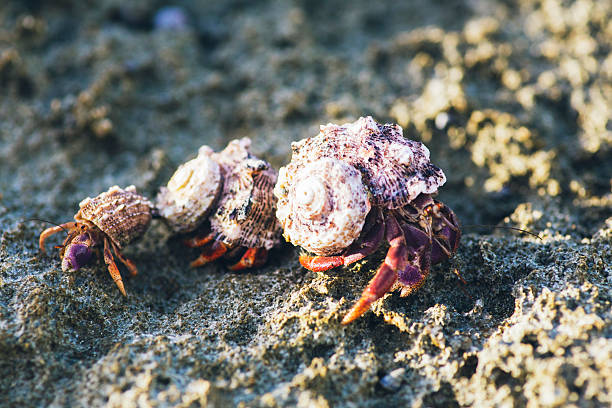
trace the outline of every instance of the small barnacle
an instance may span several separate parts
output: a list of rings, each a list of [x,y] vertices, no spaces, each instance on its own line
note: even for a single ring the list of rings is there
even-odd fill
[[[44,243],[49,236],[66,229],[68,235],[61,247],[62,271],[76,270],[85,265],[91,260],[94,246],[103,245],[103,256],[109,272],[122,294],[126,294],[120,273],[114,260],[113,253],[128,269],[133,277],[138,272],[133,262],[123,256],[120,251],[125,246],[143,235],[147,229],[152,218],[152,205],[149,200],[137,193],[134,185],[121,190],[118,186],[113,186],[107,191],[93,198],[86,198],[79,205],[79,210],[74,217],[75,221],[66,223],[47,229],[40,234],[39,245],[41,252],[45,253]]]
[[[392,371],[380,379],[379,383],[380,383],[381,387],[388,391],[393,392],[399,390],[402,384],[402,378],[404,375],[406,370],[402,366]]]
[[[266,261],[268,250],[279,243],[281,230],[275,215],[275,198],[272,191],[277,178],[277,172],[267,162],[259,159],[250,153],[250,139],[244,138],[230,142],[223,151],[215,153],[207,146],[201,147],[197,158],[180,166],[170,180],[167,187],[162,188],[157,198],[157,206],[160,214],[177,233],[190,232],[203,225],[206,233],[187,240],[186,245],[193,247],[204,247],[203,252],[190,266],[197,267],[224,256],[230,258],[240,256],[240,260],[229,268],[236,270],[262,265]]]
[[[401,296],[406,296],[421,286],[432,265],[452,256],[457,249],[460,237],[460,230],[454,213],[445,205],[435,200],[433,196],[446,179],[442,171],[429,161],[429,151],[422,143],[404,139],[400,125],[379,124],[370,117],[362,118],[353,123],[322,126],[319,135],[292,144],[292,160],[286,167],[281,168],[274,192],[278,199],[277,214],[287,240],[315,254],[300,256],[300,262],[305,268],[315,271],[322,271],[355,262],[373,253],[385,240],[390,246],[385,260],[357,303],[342,320],[344,324],[351,322],[369,309],[372,303],[391,290],[401,289]]]

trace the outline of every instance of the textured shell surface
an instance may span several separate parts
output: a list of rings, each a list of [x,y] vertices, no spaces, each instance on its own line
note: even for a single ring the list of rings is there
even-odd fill
[[[213,206],[218,197],[222,187],[222,180],[221,167],[214,158],[215,154],[208,146],[201,146],[197,157],[179,166],[165,187],[161,187],[156,200],[156,206],[160,214],[175,232],[183,233],[192,231],[199,226],[210,213]]]
[[[431,163],[429,150],[420,142],[405,139],[402,134],[402,128],[395,124],[379,124],[371,116],[359,118],[356,122],[340,125],[330,124],[321,126],[319,135],[292,144],[293,153],[291,162],[287,167],[287,172],[291,173],[308,163],[315,162],[324,156],[338,159],[357,169],[361,174],[364,183],[371,195],[372,205],[392,209],[402,207],[409,203],[422,193],[435,193],[439,187],[446,181],[443,171]]]
[[[236,166],[237,166],[242,162],[250,158],[254,157],[250,152],[251,140],[246,137],[240,139],[236,139],[229,142],[225,149],[217,153],[212,153],[212,158],[220,165],[223,172],[228,174],[232,172]]]
[[[279,177],[274,192],[278,199],[276,214],[283,228],[285,239],[292,243],[318,255],[330,255],[338,253],[352,243],[360,234],[371,205],[359,171],[343,161],[329,157],[323,157],[317,160],[306,163],[299,167],[283,167],[279,172]]]
[[[260,247],[269,249],[278,244],[281,236],[281,228],[275,216],[276,200],[273,193],[274,185],[277,179],[277,173],[267,161],[259,160],[247,151],[251,140],[245,139],[229,143],[231,144],[220,154],[222,162],[226,165],[226,171],[223,189],[216,212],[211,217],[211,228],[217,233],[218,239],[231,246]]]
[[[84,222],[93,224],[103,232],[117,245],[121,248],[144,234],[152,218],[152,204],[148,199],[137,193],[134,186],[130,186],[123,189],[117,186],[112,186],[109,190],[93,198],[86,198],[79,205],[80,209],[74,217],[77,222]]]

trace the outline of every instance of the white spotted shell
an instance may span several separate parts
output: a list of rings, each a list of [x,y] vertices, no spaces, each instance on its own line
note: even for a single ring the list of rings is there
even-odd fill
[[[370,208],[368,194],[363,184],[361,174],[354,167],[334,158],[324,157],[318,160],[307,163],[297,169],[281,168],[274,192],[278,199],[276,215],[283,227],[286,240],[318,255],[333,255],[347,247],[359,236]]]
[[[133,185],[122,189],[117,186],[113,186],[107,191],[93,198],[88,197],[79,204],[80,209],[74,217],[75,221],[95,225],[103,232],[120,248],[128,244],[143,235],[147,229],[152,218],[152,204],[149,200],[137,193]]]
[[[315,137],[302,140],[292,145],[293,152],[292,161],[288,167],[297,167],[304,163],[316,161],[322,157],[334,157],[356,168],[361,174],[365,185],[371,195],[372,205],[390,209],[400,208],[409,203],[422,193],[430,194],[436,192],[439,186],[443,185],[446,180],[443,171],[431,163],[429,150],[422,143],[406,139],[402,135],[402,128],[398,125],[377,123],[371,116],[359,118],[356,122],[339,125],[330,124],[320,127],[320,133]]]
[[[196,158],[179,166],[169,181],[166,187],[161,187],[156,200],[159,213],[175,232],[183,233],[192,231],[200,225],[209,214],[221,191],[222,183],[221,167],[214,158],[215,154],[208,146],[202,146]]]

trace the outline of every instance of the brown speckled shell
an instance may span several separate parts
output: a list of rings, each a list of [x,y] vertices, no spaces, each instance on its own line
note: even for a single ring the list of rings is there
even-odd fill
[[[120,248],[143,235],[148,227],[152,217],[152,204],[144,197],[138,194],[134,186],[122,189],[117,186],[113,186],[107,191],[93,198],[86,198],[79,204],[80,209],[74,217],[76,221],[93,224],[103,232]]]
[[[341,160],[357,169],[361,173],[364,183],[370,192],[372,205],[390,209],[402,207],[409,203],[422,193],[433,194],[446,180],[444,173],[429,161],[429,150],[422,143],[406,139],[402,135],[402,129],[399,125],[387,124],[383,125],[376,122],[370,116],[360,118],[355,122],[342,125],[329,124],[321,127],[319,135],[292,144],[293,154],[291,162],[287,167],[287,171],[294,171],[304,163],[312,162],[324,157],[332,157]]]
[[[210,219],[212,229],[217,233],[218,239],[231,246],[260,247],[270,249],[280,242],[281,230],[275,215],[276,199],[273,194],[273,190],[277,177],[276,171],[265,161],[258,159],[249,152],[250,141],[248,138],[232,141],[224,150],[216,155],[216,159],[224,171],[224,179],[223,188],[217,209]]]

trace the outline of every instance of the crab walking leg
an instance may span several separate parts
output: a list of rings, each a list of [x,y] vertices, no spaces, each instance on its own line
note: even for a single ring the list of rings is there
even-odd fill
[[[40,234],[39,239],[39,246],[40,250],[43,254],[47,254],[44,246],[46,239],[50,236],[59,232],[63,230],[71,230],[77,226],[77,222],[69,222],[57,226],[46,229]]]
[[[121,276],[112,254],[111,249],[112,246],[107,237],[104,237],[104,251],[103,251],[105,263],[108,265],[108,270],[113,280],[116,284],[121,293],[125,296],[127,296]]]
[[[135,276],[139,273],[135,265],[131,260],[127,258],[121,253],[119,248],[115,243],[111,241],[112,248],[114,253],[119,259],[128,269],[130,273],[131,276]]]
[[[237,263],[229,267],[230,270],[235,271],[241,270],[253,267],[257,267],[262,265],[266,262],[267,258],[268,252],[265,248],[248,248],[247,250],[241,258]]]
[[[220,241],[214,241],[211,245],[207,246],[199,257],[195,260],[190,263],[191,268],[202,266],[219,258],[227,252],[228,248],[225,244]]]
[[[195,237],[185,240],[184,243],[187,246],[191,248],[199,247],[203,246],[207,244],[215,238],[215,234],[216,233],[212,232],[207,235],[202,237]]]
[[[358,238],[342,255],[325,257],[323,256],[315,256],[301,255],[299,258],[301,265],[307,269],[317,272],[324,271],[343,265],[345,266],[358,261],[373,253],[379,246],[384,236],[385,230],[384,222],[381,211],[378,209],[375,214],[375,218],[370,227],[363,238]]]
[[[403,232],[394,216],[389,214],[386,221],[386,228],[385,235],[390,245],[384,262],[379,269],[374,277],[363,292],[359,300],[343,318],[342,324],[347,324],[358,318],[369,309],[372,303],[380,298],[391,289],[398,277],[398,271],[404,268],[408,263],[408,251]]]
[[[326,271],[334,268],[340,266],[344,265],[344,261],[342,256],[320,256],[300,255],[299,260],[300,264],[305,268],[312,271],[319,272]]]

